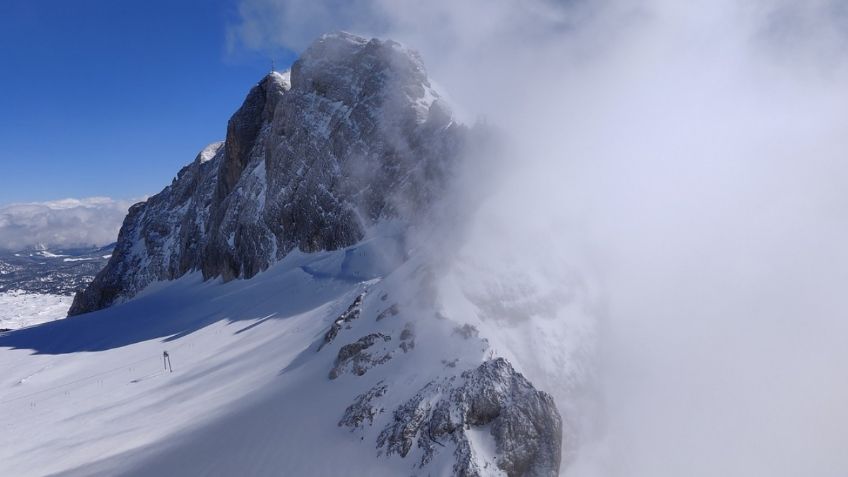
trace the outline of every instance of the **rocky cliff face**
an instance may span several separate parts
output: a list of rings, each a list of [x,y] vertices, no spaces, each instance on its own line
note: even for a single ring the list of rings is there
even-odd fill
[[[102,309],[130,298],[154,281],[173,279],[199,269],[205,278],[250,278],[298,247],[305,252],[337,249],[360,241],[366,228],[384,218],[414,219],[410,211],[428,203],[443,190],[446,174],[463,145],[466,129],[454,121],[448,108],[430,84],[418,55],[393,41],[369,40],[344,33],[325,35],[307,49],[288,73],[271,73],[252,89],[241,107],[228,122],[226,141],[208,146],[162,192],[131,208],[124,222],[113,258],[85,291],[77,295],[69,314],[74,315]]]
[[[459,377],[453,376],[429,383],[420,391],[393,412],[392,421],[379,435],[378,446],[386,449],[386,453],[407,456],[415,442],[422,451],[419,467],[424,469],[447,440],[455,445],[453,474],[464,476],[475,476],[496,473],[493,469],[486,472],[487,464],[492,464],[510,477],[558,475],[561,457],[562,425],[560,416],[550,395],[537,390],[503,358],[486,361],[475,369],[463,372]],[[497,456],[491,462],[482,457],[479,449],[474,450],[470,429],[486,428],[493,444]],[[351,414],[355,416],[357,408],[355,403],[348,411],[340,424],[347,423]],[[365,395],[371,398],[386,391],[380,385]]]

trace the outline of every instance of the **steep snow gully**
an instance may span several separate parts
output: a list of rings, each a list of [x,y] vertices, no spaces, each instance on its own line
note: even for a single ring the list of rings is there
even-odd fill
[[[529,316],[508,323],[485,313],[511,285],[532,293],[517,277],[500,277],[499,287],[474,279],[460,249],[450,264],[437,263],[408,237],[426,210],[446,188],[451,164],[459,159],[467,129],[457,124],[431,87],[417,55],[395,43],[341,33],[322,36],[285,75],[273,73],[256,86],[230,122],[226,141],[206,149],[161,193],[130,209],[110,264],[75,302],[74,317],[0,335],[0,471],[5,475],[382,475],[557,476],[577,442],[572,399],[587,380],[587,371],[579,363],[592,333],[585,297],[575,290],[553,318]],[[163,353],[168,352],[173,370],[164,368]]]

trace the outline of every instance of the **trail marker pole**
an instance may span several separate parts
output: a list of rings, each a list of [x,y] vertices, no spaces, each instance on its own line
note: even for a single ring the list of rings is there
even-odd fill
[[[165,370],[168,371],[173,372],[171,365],[170,357],[168,352],[167,351],[163,351],[163,365]]]

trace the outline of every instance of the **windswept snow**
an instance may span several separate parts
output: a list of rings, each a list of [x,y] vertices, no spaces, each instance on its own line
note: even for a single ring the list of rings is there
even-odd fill
[[[224,141],[217,141],[219,142],[214,142],[206,146],[198,155],[198,161],[201,163],[205,163],[213,159],[220,149],[224,144]]]

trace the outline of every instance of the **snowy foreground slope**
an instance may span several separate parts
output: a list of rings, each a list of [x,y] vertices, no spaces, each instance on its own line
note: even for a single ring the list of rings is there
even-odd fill
[[[392,271],[382,267],[381,251],[391,247],[390,239],[376,238],[345,250],[307,254],[296,252],[252,280],[203,282],[197,273],[172,282],[156,284],[135,300],[109,309],[0,336],[0,368],[0,429],[0,459],[3,475],[443,475],[459,474],[506,475],[497,466],[516,465],[514,475],[556,475],[560,448],[558,415],[548,395],[536,391],[499,356],[521,360],[508,346],[508,334],[545,336],[562,327],[497,330],[501,327],[478,318],[471,303],[454,297],[452,280],[434,281],[427,268],[413,258]],[[556,335],[547,337],[562,346],[550,349],[551,359],[569,358],[568,340]],[[163,371],[162,351],[170,352],[174,373]],[[373,345],[360,351],[354,344],[379,333]],[[342,321],[333,340],[326,339],[336,320]],[[499,443],[494,436],[498,426],[508,426]]]
[[[539,274],[496,245],[480,246],[492,232],[463,214],[477,205],[450,201],[460,193],[452,179],[485,134],[457,123],[431,86],[418,55],[396,43],[339,33],[317,39],[286,74],[272,73],[255,86],[228,124],[226,141],[209,146],[160,193],[130,208],[109,263],[75,300],[68,319],[0,335],[0,472],[11,475],[458,475],[557,476],[575,450],[579,433],[575,410],[581,389],[588,382],[587,356],[593,350],[591,308],[585,287],[544,256]],[[164,372],[164,351],[168,351],[174,372]]]

